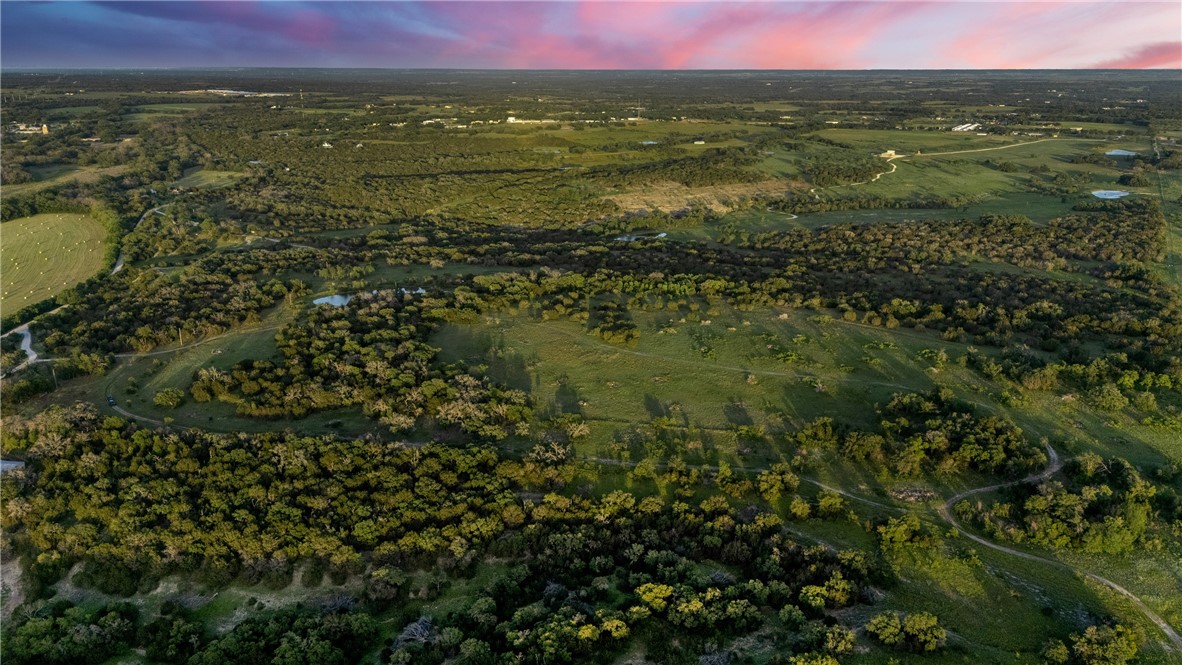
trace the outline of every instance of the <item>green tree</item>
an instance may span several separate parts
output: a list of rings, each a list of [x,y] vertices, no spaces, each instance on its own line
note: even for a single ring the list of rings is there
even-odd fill
[[[1138,650],[1138,635],[1131,629],[1119,624],[1115,626],[1090,626],[1081,635],[1073,635],[1071,650],[1076,660],[1083,665],[1124,665],[1135,658]]]
[[[1111,412],[1119,411],[1125,408],[1129,405],[1129,400],[1114,383],[1106,383],[1089,392],[1088,396],[1090,403],[1098,409]]]
[[[925,612],[907,614],[903,622],[903,631],[906,636],[906,640],[912,650],[920,652],[932,652],[938,650],[943,644],[946,638],[946,630],[939,625],[938,619],[935,615]]]
[[[154,397],[153,401],[156,406],[163,408],[177,408],[182,404],[184,397],[184,392],[176,388],[167,388],[157,392]]]
[[[899,614],[895,612],[883,612],[874,616],[865,626],[867,633],[882,644],[889,646],[895,646],[901,644],[905,638],[902,627],[902,621]]]

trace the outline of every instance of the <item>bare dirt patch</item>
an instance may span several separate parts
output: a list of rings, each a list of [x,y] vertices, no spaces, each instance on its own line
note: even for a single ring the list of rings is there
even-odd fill
[[[669,212],[685,209],[695,204],[702,205],[717,213],[724,214],[742,206],[740,201],[759,196],[777,196],[792,190],[807,189],[807,185],[801,181],[788,179],[773,179],[752,183],[741,183],[703,187],[688,187],[679,183],[667,181],[650,184],[636,190],[606,197],[625,210],[654,209]]]
[[[2,601],[0,605],[0,619],[6,620],[11,617],[13,612],[24,600],[24,592],[22,582],[22,571],[18,561],[9,555],[0,564],[0,597]]]

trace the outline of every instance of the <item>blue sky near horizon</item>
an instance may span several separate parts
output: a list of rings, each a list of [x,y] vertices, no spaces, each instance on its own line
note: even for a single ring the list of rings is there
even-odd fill
[[[255,66],[313,67],[639,69],[862,69],[1159,68],[1182,69],[1182,2],[1046,0],[1036,2],[961,0],[930,1],[844,0],[727,2],[610,0],[337,2],[248,1],[220,2],[108,2],[3,0],[0,4],[0,64],[4,69],[106,67],[232,67]]]

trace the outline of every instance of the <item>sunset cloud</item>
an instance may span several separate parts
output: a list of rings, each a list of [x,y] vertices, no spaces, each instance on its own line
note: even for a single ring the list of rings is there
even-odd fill
[[[1083,68],[1182,68],[1182,46],[1177,39],[1182,6],[1174,2],[1051,0],[1043,2],[992,2],[982,1],[894,2],[884,0],[721,2],[594,0],[507,2],[500,0],[445,2],[27,2],[8,0],[0,4],[0,54],[5,68],[51,67],[314,66],[482,68],[683,69]]]
[[[1182,68],[1182,41],[1173,41],[1146,45],[1139,47],[1127,55],[1091,65],[1093,68],[1104,69]]]

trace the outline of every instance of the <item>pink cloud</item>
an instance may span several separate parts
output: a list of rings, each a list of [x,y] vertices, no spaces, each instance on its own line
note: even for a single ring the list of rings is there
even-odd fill
[[[911,17],[925,10],[925,3],[856,3],[850,2],[809,7],[809,11],[774,23],[761,25],[745,49],[734,55],[747,58],[745,65],[759,68],[810,69],[865,68],[876,65],[874,50],[890,43],[891,34]]]
[[[1125,40],[1123,35],[1138,34],[1150,39],[1154,36],[1176,34],[1181,15],[1174,4],[1147,2],[1120,3],[1100,2],[1058,2],[986,4],[956,8],[964,11],[959,22],[949,24],[947,31],[955,36],[938,50],[939,57],[953,67],[961,66],[977,68],[1038,68],[1087,67],[1100,51],[1110,50]]]
[[[280,22],[278,27],[282,34],[289,39],[303,44],[319,46],[328,46],[333,43],[337,25],[336,20],[332,17],[316,11],[308,10],[301,10],[295,12],[284,21]]]
[[[873,41],[925,7],[923,3],[842,2],[838,3],[764,3],[620,2],[586,1],[553,5],[534,3],[444,3],[435,7],[435,13],[460,34],[443,55],[448,58],[486,58],[508,67],[616,68],[804,68],[829,69],[873,66],[874,60],[865,52]]]
[[[1096,64],[1091,68],[1102,69],[1135,69],[1158,68],[1182,68],[1182,42],[1177,41],[1151,44],[1143,46],[1124,56]]]
[[[1008,3],[1003,5],[984,6],[965,13],[961,20],[970,27],[961,32],[941,50],[943,58],[956,65],[977,68],[1021,68],[1037,66],[1059,50],[1059,46],[1052,31],[1047,31],[1055,22],[1062,5],[1058,3]],[[1031,41],[1028,34],[1041,32],[1047,36],[1042,41]],[[948,31],[956,35],[958,24],[948,25]]]
[[[654,69],[1065,68],[1095,66],[1112,67],[1179,67],[1182,63],[1177,30],[1182,14],[1176,2],[1089,0],[1049,0],[1044,2],[828,0],[792,0],[731,2],[603,0],[404,2],[196,2],[4,3],[4,54],[29,63],[45,62],[43,42],[89,64],[99,63],[138,63],[153,52],[161,64],[318,65],[521,68]]]

